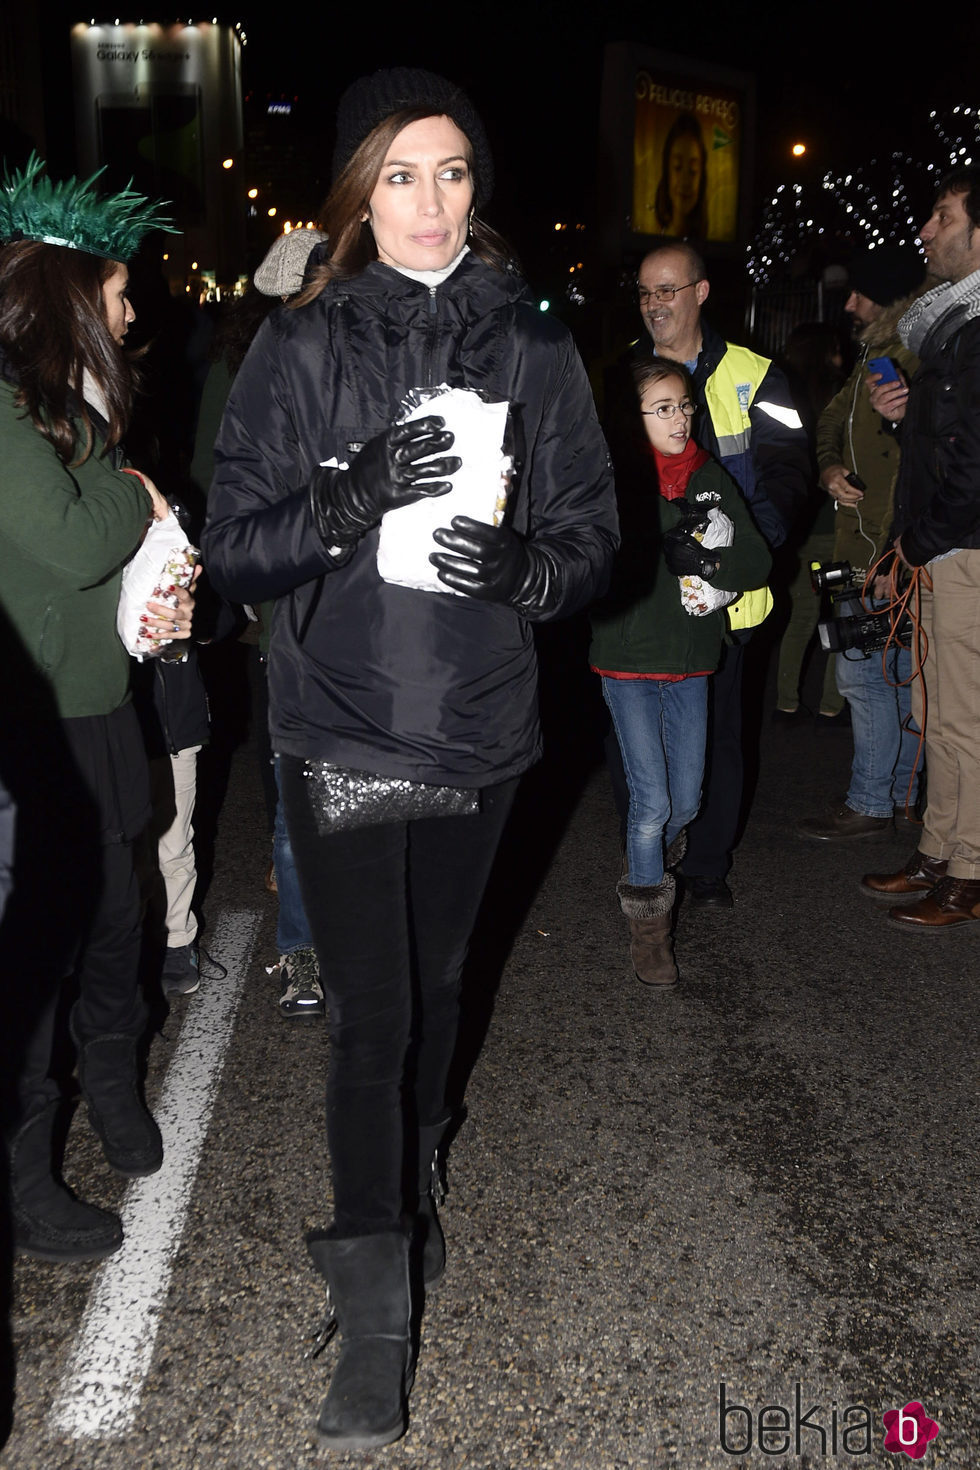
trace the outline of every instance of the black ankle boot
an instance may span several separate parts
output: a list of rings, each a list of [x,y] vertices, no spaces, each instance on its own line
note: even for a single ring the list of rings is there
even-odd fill
[[[100,1140],[105,1157],[111,1168],[125,1177],[143,1177],[159,1170],[163,1160],[163,1147],[159,1129],[142,1098],[137,1069],[136,1038],[122,1034],[102,1035],[81,1045],[72,1031],[78,1049],[78,1076],[91,1123]]]
[[[15,1252],[42,1260],[63,1263],[101,1260],[121,1246],[124,1232],[118,1215],[77,1199],[60,1178],[54,1161],[53,1130],[60,1105],[56,1100],[21,1124],[9,1144],[11,1209]]]
[[[421,1127],[419,1131],[419,1172],[416,1238],[422,1253],[422,1276],[425,1287],[430,1288],[438,1282],[445,1272],[446,1260],[445,1238],[437,1212],[437,1205],[443,1205],[446,1192],[442,1175],[442,1157],[439,1149],[451,1120],[448,1118],[438,1124]]]
[[[414,1372],[410,1329],[409,1242],[399,1231],[383,1234],[337,1239],[326,1236],[308,1236],[307,1244],[315,1266],[328,1283],[330,1304],[335,1315],[341,1340],[340,1352],[318,1420],[318,1439],[321,1446],[339,1450],[380,1447],[403,1436],[408,1422],[407,1401]]]

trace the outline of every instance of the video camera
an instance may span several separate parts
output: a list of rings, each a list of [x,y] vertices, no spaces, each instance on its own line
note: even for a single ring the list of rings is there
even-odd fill
[[[849,650],[856,650],[860,656],[867,657],[884,648],[892,632],[892,616],[890,610],[868,611],[861,602],[866,573],[859,570],[856,574],[847,561],[822,564],[814,561],[810,567],[812,584],[816,592],[828,594],[831,616],[817,625],[821,648],[827,652],[841,652],[846,656]],[[904,613],[897,630],[900,635],[911,631],[911,619]]]

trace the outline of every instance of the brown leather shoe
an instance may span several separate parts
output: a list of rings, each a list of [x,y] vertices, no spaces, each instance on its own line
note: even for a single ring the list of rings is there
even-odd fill
[[[888,914],[889,920],[915,930],[935,931],[960,925],[980,918],[980,880],[964,880],[948,877],[943,878],[927,896],[912,904],[891,909]]]
[[[891,899],[910,894],[931,891],[946,875],[947,862],[929,857],[917,850],[898,873],[880,874],[866,874],[861,881],[862,891],[876,898]]]

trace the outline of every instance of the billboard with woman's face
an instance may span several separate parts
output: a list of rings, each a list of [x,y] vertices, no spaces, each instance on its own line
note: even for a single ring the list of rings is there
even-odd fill
[[[636,71],[633,152],[632,230],[636,234],[724,242],[735,241],[737,234],[743,110],[738,89],[719,85],[691,85],[691,81],[641,68]]]
[[[755,141],[755,81],[751,74],[681,57],[640,44],[621,42],[607,44],[604,58],[597,195],[601,256],[608,266],[649,249],[656,240],[688,238],[713,259],[737,259],[748,235],[748,206],[752,196]]]

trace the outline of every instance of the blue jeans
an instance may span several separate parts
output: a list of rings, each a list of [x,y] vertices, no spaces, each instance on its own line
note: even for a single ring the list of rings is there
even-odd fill
[[[277,927],[277,946],[279,955],[287,956],[301,950],[313,948],[313,940],[302,902],[294,858],[285,822],[281,794],[277,803],[274,826],[273,860],[279,904]],[[277,789],[280,789],[279,755],[273,758]]]
[[[657,886],[664,880],[664,850],[697,813],[700,800],[706,741],[708,677],[693,677],[676,682],[645,679],[615,679],[603,677],[602,686],[621,752],[629,793],[626,848],[630,884],[637,886]]]
[[[863,659],[853,650],[836,655],[837,688],[850,705],[854,747],[854,754],[846,805],[856,812],[872,817],[887,817],[904,808],[907,797],[914,804],[918,789],[918,770],[921,759],[918,735],[903,727],[911,711],[911,691],[908,685],[893,689],[884,677],[880,650]],[[906,649],[889,649],[885,666],[892,681],[907,678],[911,670],[911,654]]]

